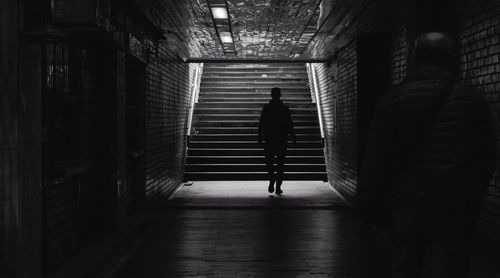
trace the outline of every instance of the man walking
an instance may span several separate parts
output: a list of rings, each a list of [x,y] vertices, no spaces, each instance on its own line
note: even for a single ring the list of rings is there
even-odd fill
[[[272,100],[267,104],[263,108],[260,119],[258,133],[258,140],[260,145],[264,139],[265,143],[264,148],[266,165],[268,174],[269,184],[268,191],[273,194],[274,190],[274,184],[276,181],[276,189],[275,193],[279,195],[282,194],[281,186],[283,181],[284,169],[284,164],[286,152],[288,135],[290,135],[295,145],[296,141],[293,123],[289,108],[280,100],[281,94],[281,89],[276,87],[271,90]]]
[[[495,166],[495,140],[487,105],[482,95],[470,89],[456,84],[453,78],[454,56],[454,41],[443,33],[429,33],[418,37],[415,43],[415,62],[417,70],[381,100],[375,113],[365,155],[364,167],[359,181],[358,198],[360,207],[365,220],[374,225],[388,224],[392,243],[392,277],[425,277],[456,278],[468,276],[468,261],[473,229],[479,213],[483,192],[489,181]]]

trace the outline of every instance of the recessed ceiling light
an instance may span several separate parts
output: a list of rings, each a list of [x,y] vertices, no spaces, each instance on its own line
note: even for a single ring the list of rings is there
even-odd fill
[[[221,35],[220,38],[223,44],[224,43],[233,43],[233,40],[231,36],[229,35]]]
[[[216,19],[228,19],[228,13],[226,8],[220,7],[215,7],[211,8],[213,16]]]

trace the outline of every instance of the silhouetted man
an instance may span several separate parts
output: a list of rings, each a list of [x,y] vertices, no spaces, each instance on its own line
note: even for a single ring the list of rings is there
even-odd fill
[[[262,143],[263,138],[265,142],[264,148],[266,165],[268,173],[269,185],[268,189],[269,193],[273,193],[274,189],[274,184],[276,181],[276,189],[275,193],[279,195],[282,194],[281,185],[283,181],[284,167],[284,163],[286,152],[288,135],[290,135],[295,145],[296,141],[293,123],[289,108],[280,100],[281,94],[281,88],[273,88],[271,92],[272,99],[269,103],[265,105],[262,111],[259,124],[258,136],[259,144]]]
[[[361,210],[367,222],[377,225],[389,224],[392,243],[392,277],[467,277],[470,246],[474,225],[478,217],[483,193],[495,168],[495,140],[487,105],[482,94],[455,83],[453,78],[454,52],[454,42],[449,36],[439,33],[429,33],[418,37],[415,43],[416,72],[408,77],[381,100],[375,113],[368,141],[364,167],[360,177],[358,194]]]

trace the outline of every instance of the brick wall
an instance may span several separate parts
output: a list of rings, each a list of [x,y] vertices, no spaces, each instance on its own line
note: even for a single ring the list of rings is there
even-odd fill
[[[151,201],[161,196],[167,196],[177,188],[182,181],[184,170],[186,139],[187,118],[190,102],[190,80],[194,75],[189,73],[194,69],[190,65],[177,60],[176,51],[172,46],[160,45],[157,52],[150,55],[150,63],[147,68],[146,115],[146,198]]]
[[[325,152],[327,167],[328,179],[331,185],[351,201],[354,200],[357,184],[357,67],[356,40],[352,42],[338,52],[337,58],[332,65],[322,64],[314,64],[318,78],[318,83],[322,113],[325,126],[325,140],[326,152]]]
[[[401,82],[405,78],[407,69],[406,63],[407,59],[409,46],[407,40],[407,30],[406,26],[400,26],[394,30],[392,37],[392,45],[393,49],[392,53],[391,70],[391,76],[392,84],[395,85]]]
[[[335,112],[337,97],[337,72],[336,63],[329,65],[325,63],[316,63],[312,65],[316,72],[319,94],[319,101],[323,119],[325,142],[325,155],[328,179],[332,180],[335,172],[333,156],[334,158],[334,143],[336,131],[336,110]],[[313,82],[310,79],[309,83]]]
[[[19,84],[17,84],[18,76],[18,43],[17,39],[18,27],[17,25],[18,19],[13,11],[17,11],[17,3],[14,1],[2,1],[0,4],[0,46],[2,50],[0,53],[0,89],[2,93],[0,95],[0,112],[2,116],[0,119],[0,140],[1,145],[0,152],[0,247],[0,277],[15,277],[18,265],[18,256],[19,212],[19,157],[19,119],[18,114],[19,100],[18,90]]]
[[[334,143],[334,152],[331,166],[337,171],[333,171],[331,179],[332,185],[348,198],[354,198],[357,185],[357,148],[356,144],[357,132],[357,68],[356,41],[353,41],[345,48],[339,51],[337,63],[338,71],[337,112],[336,110],[337,120],[337,131]]]
[[[471,85],[485,95],[495,119],[495,124],[497,140],[500,140],[500,127],[497,120],[500,119],[500,35],[500,2],[493,0],[479,0],[477,1],[461,1],[458,10],[458,17],[457,33],[459,49],[460,71],[460,77],[464,83]],[[492,238],[500,242],[500,180],[498,168],[500,163],[497,161],[497,170],[494,177],[487,191],[482,217],[480,222],[481,230],[486,232]]]

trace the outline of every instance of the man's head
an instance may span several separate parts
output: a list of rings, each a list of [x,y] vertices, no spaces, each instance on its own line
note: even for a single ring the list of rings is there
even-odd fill
[[[275,99],[280,99],[281,95],[281,89],[277,87],[273,88],[272,87],[271,94],[272,98]]]
[[[443,33],[436,32],[432,32],[423,34],[418,37],[415,42],[415,59],[417,67],[434,66],[440,66],[452,71],[454,67],[454,61],[455,43],[451,37]]]

